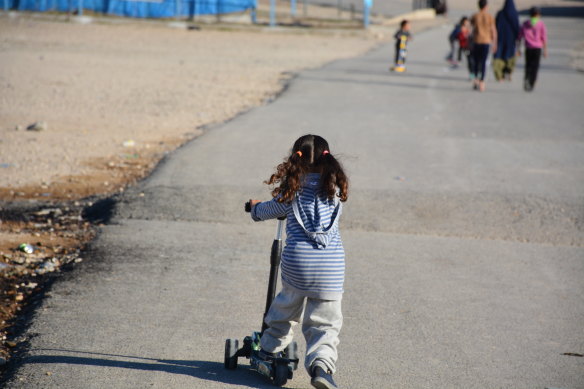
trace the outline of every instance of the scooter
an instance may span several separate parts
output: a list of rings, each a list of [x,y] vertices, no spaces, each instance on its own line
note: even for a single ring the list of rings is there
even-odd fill
[[[278,386],[282,386],[286,384],[287,380],[293,378],[293,372],[297,369],[299,360],[297,354],[298,350],[297,343],[293,340],[282,353],[273,354],[262,352],[260,345],[261,336],[267,328],[265,319],[275,295],[276,291],[277,281],[282,251],[282,237],[285,217],[278,219],[276,235],[271,247],[269,283],[261,330],[260,332],[253,332],[251,336],[246,336],[243,341],[243,347],[239,348],[239,339],[227,339],[225,343],[225,350],[224,365],[227,370],[236,370],[238,363],[238,358],[242,357],[249,358],[251,369],[272,380],[274,385]],[[245,212],[251,212],[251,205],[249,201],[245,205]]]

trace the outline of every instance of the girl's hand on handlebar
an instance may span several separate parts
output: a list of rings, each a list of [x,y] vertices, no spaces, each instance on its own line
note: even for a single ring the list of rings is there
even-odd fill
[[[247,212],[251,212],[254,206],[261,202],[262,201],[250,199],[245,205],[245,211]]]

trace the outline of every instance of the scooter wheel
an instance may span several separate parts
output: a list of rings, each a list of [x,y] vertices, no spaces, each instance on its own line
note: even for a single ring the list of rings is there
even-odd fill
[[[288,365],[286,364],[281,364],[279,363],[274,366],[274,375],[273,382],[275,386],[281,386],[285,385],[288,379],[289,373]]]
[[[298,348],[297,343],[296,341],[292,341],[286,348],[284,351],[285,355],[287,359],[295,360],[298,359]],[[293,370],[297,370],[298,364],[296,361],[294,364],[293,362]]]
[[[238,347],[238,343],[239,343],[237,339],[227,339],[225,343],[225,351],[224,364],[225,368],[229,370],[233,370],[237,368],[238,360],[237,355]]]

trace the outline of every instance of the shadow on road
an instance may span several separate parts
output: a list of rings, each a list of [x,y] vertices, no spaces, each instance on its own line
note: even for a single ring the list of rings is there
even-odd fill
[[[468,82],[468,80],[465,76],[466,74],[461,73],[461,75],[448,75],[448,73],[441,74],[437,75],[414,72],[408,72],[400,74],[390,73],[389,70],[379,71],[374,72],[372,71],[366,71],[358,69],[349,69],[344,72],[351,74],[376,75],[386,76],[389,73],[390,75],[394,75],[401,78],[417,78],[437,80],[447,80],[461,82]]]
[[[465,66],[461,65],[459,69],[453,69],[456,73],[451,73],[451,71],[446,71],[442,74],[435,74],[421,73],[414,71],[402,73],[395,73],[388,70],[370,71],[359,69],[343,69],[341,74],[371,76],[383,77],[383,79],[358,79],[349,77],[345,78],[341,76],[333,77],[320,77],[316,75],[306,75],[302,76],[303,79],[313,81],[367,85],[372,86],[385,86],[402,87],[422,89],[430,89],[456,91],[466,91],[471,89],[469,80],[466,74]],[[540,68],[542,72],[549,72],[567,74],[577,74],[576,70],[572,68],[564,66],[551,64],[542,64]],[[438,84],[437,81],[449,81],[459,83],[447,85],[443,83]],[[489,93],[509,93],[505,90],[500,91],[491,89]],[[520,63],[516,65],[516,69],[524,69],[524,64]],[[423,80],[430,80],[432,83],[424,83]],[[416,84],[415,81],[422,81]]]
[[[551,6],[540,6],[542,17],[560,17],[583,18],[584,16],[584,6],[561,6],[557,7]],[[523,10],[518,13],[523,16],[529,15],[529,10]]]
[[[398,79],[401,79],[413,81],[417,78],[425,79],[432,78],[436,80],[441,80],[441,77],[426,76],[426,77],[415,74],[400,74],[398,75],[390,75],[389,77],[397,82],[390,81],[370,80],[357,80],[345,78],[333,77],[329,78],[319,77],[303,76],[303,79],[314,81],[326,82],[343,83],[356,84],[374,86],[384,86],[402,87],[422,89],[430,89],[429,85],[425,83],[399,82]],[[431,89],[457,91],[463,91],[470,90],[470,84],[467,80],[468,85],[463,85],[461,82],[460,86],[455,87],[451,87],[443,85],[432,85]],[[499,91],[491,90],[491,92],[500,93],[506,93],[506,91]],[[464,81],[466,80],[462,77],[456,80]]]
[[[233,371],[227,371],[224,367],[223,363],[210,361],[184,360],[174,360],[132,356],[61,349],[37,349],[30,351],[43,352],[67,353],[72,355],[49,354],[29,356],[24,359],[23,363],[44,365],[53,364],[79,365],[149,371],[155,371],[190,376],[198,379],[254,388],[266,389],[274,387],[270,382],[243,366]]]

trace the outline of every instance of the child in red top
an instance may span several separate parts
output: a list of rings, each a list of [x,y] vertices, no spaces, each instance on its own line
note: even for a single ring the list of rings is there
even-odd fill
[[[472,50],[471,44],[472,46],[471,26],[468,17],[464,16],[460,22],[460,30],[458,33],[457,38],[459,42],[459,47],[461,52],[465,52],[464,53],[467,59],[467,64],[469,72],[469,79],[474,80],[475,76],[473,73],[473,58],[471,54]],[[460,52],[459,53],[459,59],[460,57]]]

